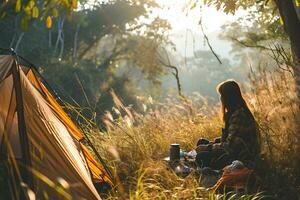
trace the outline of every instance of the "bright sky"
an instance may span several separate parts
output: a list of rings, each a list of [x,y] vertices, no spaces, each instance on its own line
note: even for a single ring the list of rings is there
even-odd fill
[[[220,33],[222,25],[227,24],[234,21],[238,18],[246,14],[246,11],[237,11],[235,15],[229,14],[228,15],[221,11],[217,11],[215,7],[211,6],[211,7],[204,6],[200,9],[200,4],[202,0],[198,1],[198,6],[191,10],[189,5],[192,0],[155,0],[160,5],[161,9],[158,9],[153,12],[153,16],[159,16],[160,18],[168,20],[172,28],[170,32],[170,38],[175,44],[179,53],[182,55],[193,56],[194,50],[203,49],[209,50],[208,49],[207,45],[204,44],[203,39],[200,28],[198,24],[202,14],[202,22],[205,33],[207,34],[213,47],[217,46],[222,49],[216,49],[216,52],[223,57],[223,56],[228,57],[231,49],[229,41],[224,41],[220,42],[220,40],[214,41],[214,38],[210,38],[210,33]],[[191,38],[191,33],[195,37],[195,43],[193,43],[193,39]],[[188,38],[186,38],[186,31],[189,31]]]
[[[192,10],[187,11],[186,6],[189,4],[190,0],[155,0],[162,8],[154,12],[154,14],[160,16],[160,17],[169,21],[171,25],[174,32],[178,31],[183,30],[189,29],[193,31],[199,31],[198,23],[201,15],[200,7],[198,6]],[[221,26],[227,22],[232,21],[242,14],[238,12],[236,16],[224,14],[222,11],[218,11],[213,7],[203,7],[202,10],[203,22],[205,30],[207,33],[219,30]]]

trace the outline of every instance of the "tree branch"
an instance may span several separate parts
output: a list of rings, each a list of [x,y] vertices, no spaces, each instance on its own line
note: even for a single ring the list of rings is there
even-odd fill
[[[178,91],[178,95],[182,97],[185,97],[182,95],[182,91],[179,77],[179,72],[177,68],[177,67],[170,65],[169,65],[165,63],[160,60],[159,61],[162,65],[166,67],[174,70],[175,72],[172,73],[174,76],[176,80]]]
[[[222,62],[219,57],[213,49],[207,36],[204,31],[202,23],[202,20],[200,20],[199,23],[201,30],[202,33],[210,49],[210,50],[216,58],[221,65],[222,63]]]
[[[170,59],[168,53],[164,47],[163,49],[166,54],[167,62],[169,63],[165,63],[160,57],[161,57],[159,53],[158,56],[158,60],[160,64],[164,66],[173,70],[175,71],[171,73],[173,74],[174,78],[175,76],[178,91],[178,95],[183,98],[185,99],[185,97],[182,93],[182,89],[179,76],[179,71],[177,67],[172,65],[171,64]]]
[[[241,45],[245,47],[252,48],[256,48],[260,49],[265,50],[273,51],[274,49],[266,47],[261,45],[257,45],[257,44],[255,45],[249,44],[244,41],[238,39],[233,37],[228,37],[235,42],[236,42]]]

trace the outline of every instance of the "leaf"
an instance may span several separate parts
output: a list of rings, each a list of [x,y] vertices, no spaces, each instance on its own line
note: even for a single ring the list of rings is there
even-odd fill
[[[298,7],[300,6],[300,0],[295,0],[295,6]]]
[[[283,26],[284,24],[284,22],[281,16],[279,19],[280,24]]]
[[[1,14],[0,19],[3,19],[6,15],[7,13],[5,11]]]
[[[273,2],[273,0],[266,0],[265,5],[271,5]]]
[[[59,13],[57,8],[53,8],[53,12],[52,10],[53,14],[53,17],[58,17]]]
[[[235,0],[231,0],[224,3],[224,12],[227,14],[232,13],[230,14],[234,14],[236,9],[236,2]]]
[[[49,30],[52,26],[52,20],[51,16],[48,16],[46,20],[46,26]]]
[[[39,13],[39,9],[35,6],[34,8],[33,6],[32,13],[32,17],[36,19],[37,17],[38,19]]]
[[[27,31],[28,29],[29,24],[28,19],[24,16],[23,18],[22,16],[21,23],[21,28],[23,31]]]
[[[16,13],[20,12],[21,8],[21,0],[17,0],[16,3],[15,7],[15,11]]]
[[[24,12],[27,16],[31,16],[31,9],[29,5],[24,8]]]
[[[70,6],[69,0],[62,0],[62,4],[66,7],[69,8]]]
[[[78,5],[78,0],[72,0],[71,9],[77,9]]]
[[[191,10],[195,8],[197,6],[197,2],[195,1],[193,1],[190,7]]]
[[[35,2],[32,0],[30,1],[29,1],[27,6],[31,9],[33,9],[34,5],[35,7]]]

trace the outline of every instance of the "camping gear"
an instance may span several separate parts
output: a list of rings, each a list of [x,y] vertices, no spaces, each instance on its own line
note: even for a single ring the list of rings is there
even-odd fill
[[[196,150],[192,150],[192,151],[186,153],[186,155],[188,158],[192,158],[195,159],[197,155],[197,154]]]
[[[170,147],[170,156],[168,157],[166,157],[162,160],[165,161],[167,163],[171,170],[175,170],[174,171],[177,175],[181,177],[185,177],[189,175],[190,173],[195,171],[197,167],[195,163],[195,158],[197,154],[194,150],[190,152],[185,152],[187,151],[180,150],[180,145],[178,144],[171,144]]]
[[[85,145],[81,143],[84,139],[91,147],[91,143],[85,136],[76,126],[58,103],[53,95],[44,84],[44,81],[34,66],[29,63],[22,58],[12,53],[12,55],[0,55],[0,139],[1,145],[0,158],[1,164],[10,160],[15,161],[21,169],[22,181],[26,183],[35,193],[37,199],[43,199],[46,193],[50,199],[60,199],[57,191],[41,178],[43,176],[55,183],[58,178],[67,182],[70,186],[68,190],[73,199],[101,199],[97,191],[94,186],[94,183],[106,183],[112,186],[112,180],[110,174],[105,165],[98,163]],[[20,61],[27,63],[21,65]],[[94,154],[100,156],[96,151]]]
[[[237,160],[236,160],[231,163],[233,164],[231,164],[227,166],[226,165],[226,170],[233,172],[233,171],[244,168],[245,167],[243,163],[241,161]]]
[[[177,166],[176,166],[174,170],[177,175],[183,177],[184,177],[188,176],[191,172],[195,171],[195,169],[186,165],[182,163],[180,164]]]
[[[171,161],[180,160],[180,145],[178,144],[171,144],[170,147],[170,159]]]
[[[242,189],[246,188],[247,185],[251,179],[252,178],[254,178],[254,170],[246,168],[244,165],[241,161],[232,161],[232,164],[227,166],[223,168],[223,173],[221,177],[218,181],[213,187],[214,190],[220,190],[224,188]]]

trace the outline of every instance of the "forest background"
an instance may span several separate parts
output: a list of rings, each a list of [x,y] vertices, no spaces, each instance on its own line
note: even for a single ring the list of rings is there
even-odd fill
[[[285,1],[251,0],[210,0],[202,1],[192,0],[180,2],[145,0],[114,0],[98,1],[56,0],[48,1],[30,0],[24,1],[18,0],[14,2],[3,1],[0,8],[0,47],[5,49],[12,48],[20,55],[35,65],[55,92],[61,97],[60,101],[69,112],[72,117],[83,129],[87,128],[90,135],[98,145],[99,150],[108,155],[106,160],[111,160],[114,150],[107,152],[109,142],[114,145],[112,149],[120,150],[123,144],[117,143],[123,138],[119,128],[124,125],[137,137],[134,144],[140,147],[142,143],[148,147],[157,145],[162,149],[160,154],[167,154],[168,143],[181,141],[186,148],[191,148],[198,137],[210,131],[217,133],[221,121],[216,119],[218,107],[218,98],[215,88],[218,83],[232,77],[240,82],[251,107],[261,126],[263,136],[264,152],[273,165],[288,178],[289,182],[299,183],[297,177],[299,162],[297,158],[299,135],[297,124],[299,103],[299,58],[300,12],[298,0]],[[139,167],[146,159],[158,159],[153,149],[145,154],[145,158],[133,157],[140,152],[133,153],[134,146],[116,157],[122,160],[136,160],[131,169],[125,172],[121,170],[116,172],[126,184],[124,173],[135,178],[124,188],[129,191],[138,184],[140,174],[136,174]],[[150,141],[153,143],[149,146],[140,137],[150,131],[157,134]],[[172,13],[173,5],[177,5],[176,12],[181,11],[180,15],[167,15]],[[161,127],[150,127],[151,120],[155,120]],[[123,164],[110,163],[117,169]],[[106,139],[102,132],[113,134]],[[183,130],[176,134],[178,124]],[[188,19],[180,23],[179,17]],[[176,112],[175,118],[170,116]],[[213,132],[209,137],[216,136]],[[284,157],[288,152],[289,158]]]

